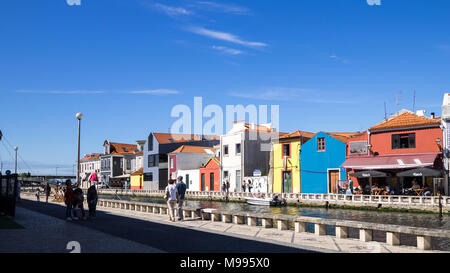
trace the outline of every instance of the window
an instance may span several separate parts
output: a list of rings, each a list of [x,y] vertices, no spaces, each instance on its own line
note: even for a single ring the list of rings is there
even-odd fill
[[[153,149],[153,136],[151,133],[148,138],[148,151],[152,151]]]
[[[131,170],[131,159],[127,159],[126,162],[126,168],[127,170]]]
[[[151,172],[149,173],[145,173],[144,176],[144,181],[153,181],[153,173]]]
[[[228,178],[229,174],[229,172],[228,171],[224,171],[224,178]]]
[[[214,173],[210,173],[210,186],[209,190],[212,191],[214,191]]]
[[[290,144],[282,144],[282,148],[283,156],[288,156],[289,158],[290,154]]]
[[[166,163],[168,162],[168,158],[167,154],[159,154],[159,163]]]
[[[174,159],[172,156],[170,159],[170,168],[173,169],[174,167]]]
[[[189,189],[189,185],[190,183],[189,178],[189,174],[186,174],[185,179],[186,184],[186,188]]]
[[[408,134],[396,134],[392,135],[392,149],[398,149],[415,148],[415,133],[410,133]]]
[[[155,157],[155,155],[149,155],[148,158],[148,167],[152,167],[156,166]]]
[[[323,137],[319,137],[321,138],[317,138],[317,151],[325,151],[325,138]]]
[[[241,144],[239,143],[237,144],[236,145],[236,155],[237,155],[241,153]]]
[[[241,192],[241,188],[242,184],[240,183],[242,183],[241,178],[241,172],[240,170],[236,170],[236,188],[238,192]]]
[[[224,156],[227,156],[229,151],[228,150],[228,145],[224,145],[223,147],[224,149],[224,153],[223,151]]]

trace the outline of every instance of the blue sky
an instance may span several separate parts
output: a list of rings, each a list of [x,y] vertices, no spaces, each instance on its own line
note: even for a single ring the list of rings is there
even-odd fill
[[[416,89],[416,108],[439,114],[443,94],[450,91],[450,25],[448,18],[450,1],[402,0],[382,0],[380,6],[370,6],[363,0],[267,0],[239,1],[181,0],[177,1],[151,0],[81,0],[81,5],[68,5],[66,0],[29,1],[21,0],[2,1],[0,12],[0,127],[11,146],[18,145],[20,154],[19,170],[53,174],[60,167],[58,173],[71,174],[76,158],[76,112],[84,112],[81,153],[101,152],[104,139],[132,143],[147,136],[150,131],[166,132],[176,119],[170,117],[171,108],[178,103],[193,106],[193,96],[203,96],[203,104],[218,104],[225,109],[225,105],[275,104],[280,106],[280,130],[288,132],[298,129],[312,131],[362,131],[384,119],[384,101],[390,114],[403,108],[412,109],[413,93]],[[6,168],[11,168],[10,145],[0,143],[0,156]]]

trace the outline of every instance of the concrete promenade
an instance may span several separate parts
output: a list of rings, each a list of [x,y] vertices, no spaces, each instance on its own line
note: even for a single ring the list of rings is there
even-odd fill
[[[357,239],[339,239],[333,236],[320,236],[310,233],[296,233],[291,230],[266,229],[259,226],[237,225],[231,223],[215,222],[204,220],[189,220],[173,223],[168,221],[168,216],[137,211],[122,210],[113,208],[98,207],[98,218],[92,221],[77,221],[73,223],[65,223],[66,226],[79,226],[101,232],[107,235],[116,237],[150,247],[149,250],[160,250],[168,252],[233,252],[237,253],[250,252],[302,252],[313,251],[335,253],[428,253],[436,253],[441,251],[425,251],[409,246],[391,246],[384,243],[374,242],[365,243]],[[60,204],[46,204],[33,201],[23,200],[20,207],[46,214],[63,219],[64,209]],[[184,245],[180,245],[179,240],[184,241]],[[30,196],[25,198],[34,199]],[[137,252],[142,252],[138,248]],[[20,220],[16,219],[21,224]]]

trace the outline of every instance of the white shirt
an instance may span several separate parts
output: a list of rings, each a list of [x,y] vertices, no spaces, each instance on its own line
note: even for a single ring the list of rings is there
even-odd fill
[[[177,192],[178,192],[175,184],[171,185],[168,185],[165,190],[167,193],[167,191],[169,192],[169,196],[168,200],[170,201],[177,200]]]

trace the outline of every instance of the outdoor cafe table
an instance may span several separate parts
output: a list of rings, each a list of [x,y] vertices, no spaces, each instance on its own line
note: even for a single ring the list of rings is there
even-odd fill
[[[424,190],[425,189],[418,188],[420,189],[413,189],[415,193],[419,196],[421,196]]]

